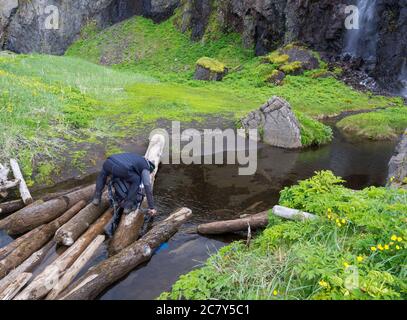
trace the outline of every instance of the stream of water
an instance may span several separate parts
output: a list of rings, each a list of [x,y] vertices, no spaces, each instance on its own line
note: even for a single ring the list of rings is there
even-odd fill
[[[188,230],[199,223],[239,217],[244,210],[255,203],[260,203],[255,211],[260,212],[277,204],[280,190],[295,183],[299,180],[310,177],[318,170],[328,169],[347,180],[347,186],[358,189],[373,185],[378,186],[384,185],[387,173],[387,165],[394,149],[394,143],[386,142],[351,142],[336,131],[333,143],[320,148],[297,151],[286,150],[260,145],[258,152],[259,159],[257,173],[253,176],[238,176],[238,166],[230,165],[163,165],[160,169],[155,189],[156,201],[160,213],[165,216],[178,207],[185,206],[193,210],[193,218],[168,242],[168,247],[154,255],[150,262],[138,268],[101,295],[100,299],[153,299],[169,289],[179,276],[202,264],[210,254],[231,241],[237,239],[236,235],[209,238],[189,233]],[[105,244],[85,269],[87,269],[107,257],[107,249]],[[37,273],[58,254],[55,250],[51,250],[48,256],[36,272]],[[2,231],[0,237],[0,247],[13,240]]]

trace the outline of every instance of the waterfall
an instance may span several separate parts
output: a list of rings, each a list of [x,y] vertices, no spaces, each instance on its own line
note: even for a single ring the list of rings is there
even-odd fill
[[[404,59],[402,67],[398,80],[400,81],[401,87],[400,93],[403,97],[407,98],[407,59]]]
[[[352,29],[348,30],[345,39],[346,42],[344,52],[356,57],[361,58],[369,65],[374,65],[376,61],[376,49],[378,38],[377,25],[378,27],[377,18],[377,0],[357,0],[357,7],[359,11],[359,29]]]

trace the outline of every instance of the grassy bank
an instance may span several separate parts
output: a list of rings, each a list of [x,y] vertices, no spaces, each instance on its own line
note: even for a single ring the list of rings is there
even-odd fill
[[[222,33],[214,26],[201,42],[190,42],[188,33],[183,34],[176,28],[177,16],[159,25],[147,19],[136,17],[128,20],[102,31],[97,31],[92,23],[85,29],[81,39],[68,50],[67,55],[81,57],[96,63],[108,64],[117,69],[151,75],[163,82],[160,90],[172,91],[171,85],[165,89],[165,83],[180,84],[188,91],[198,87],[210,90],[227,92],[232,98],[242,96],[252,103],[239,110],[239,103],[233,109],[239,116],[245,111],[252,109],[274,95],[281,96],[290,102],[297,113],[315,119],[337,115],[345,111],[366,110],[382,107],[396,107],[393,112],[399,115],[397,122],[383,119],[383,127],[388,127],[383,134],[390,136],[399,131],[398,127],[406,127],[407,123],[402,115],[405,110],[401,99],[382,97],[356,91],[335,79],[334,74],[341,71],[327,72],[327,64],[321,63],[320,69],[297,76],[287,76],[282,86],[275,86],[265,81],[276,68],[277,64],[265,64],[263,57],[254,57],[253,50],[243,49],[240,35]],[[231,71],[221,83],[207,83],[192,80],[196,62],[203,57],[209,57],[217,60],[226,65]],[[375,116],[365,115],[366,121],[354,122],[358,133],[376,124]],[[204,112],[222,112],[222,105],[217,110],[212,108],[210,96],[208,97],[209,107],[198,106]],[[157,87],[147,85],[143,87],[143,93],[153,95]],[[325,137],[315,137],[315,142],[325,142],[330,139],[325,132]],[[175,90],[173,96],[167,93],[167,99],[177,99],[179,91]],[[138,87],[133,87],[136,94]]]
[[[407,107],[400,107],[396,108],[391,108],[384,110],[351,116],[342,119],[337,125],[346,132],[365,138],[377,140],[383,140],[396,138],[403,133],[407,125]]]
[[[300,222],[284,221],[270,215],[270,226],[256,238],[249,249],[241,242],[236,242],[222,249],[216,254],[210,257],[203,267],[182,276],[173,286],[172,291],[161,295],[161,299],[406,299],[407,295],[406,277],[407,247],[407,233],[405,227],[407,216],[407,191],[373,187],[358,191],[354,191],[344,187],[340,178],[336,177],[330,172],[319,172],[315,176],[281,192],[280,204],[316,214],[320,217],[314,221]]]
[[[350,89],[331,75],[326,77],[326,66],[322,61],[319,69],[296,76],[288,75],[281,86],[275,86],[265,81],[277,65],[264,63],[264,58],[253,56],[253,50],[243,48],[241,38],[238,34],[220,32],[215,29],[200,42],[190,42],[188,34],[181,33],[175,26],[176,17],[158,25],[145,18],[135,17],[105,30],[98,30],[91,22],[83,31],[80,39],[72,45],[64,57],[41,55],[0,55],[0,162],[12,156],[18,157],[27,176],[37,176],[39,182],[47,181],[50,173],[58,169],[54,164],[60,159],[67,163],[71,159],[72,165],[82,169],[81,158],[87,158],[87,152],[96,143],[102,149],[119,151],[115,146],[127,136],[134,136],[162,119],[184,121],[203,121],[209,116],[237,120],[248,112],[257,108],[273,95],[281,96],[290,102],[301,124],[302,141],[305,146],[322,144],[331,141],[332,131],[316,119],[338,114],[344,111],[394,106],[394,116],[380,120],[386,134],[397,132],[399,127],[407,126],[405,119],[396,115],[404,110],[399,99],[393,99],[361,93]],[[202,56],[216,59],[229,68],[230,72],[222,82],[192,81],[196,63]],[[371,120],[354,122],[358,130],[372,125]]]

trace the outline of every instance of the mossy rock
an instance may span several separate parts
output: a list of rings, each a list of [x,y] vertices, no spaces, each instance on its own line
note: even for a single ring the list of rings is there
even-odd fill
[[[196,69],[194,78],[195,80],[216,81],[221,81],[228,72],[227,66],[221,62],[215,59],[210,58],[206,57],[202,57],[197,61],[196,65]]]
[[[279,70],[285,73],[285,74],[289,74],[298,75],[303,73],[303,71],[304,71],[302,62],[298,61],[294,61],[294,62],[287,63],[281,66],[280,66]]]
[[[274,51],[266,57],[266,61],[267,61],[273,64],[280,65],[284,64],[288,62],[290,57],[286,54],[282,54],[278,51]]]
[[[289,44],[284,47],[277,50],[271,53],[265,57],[264,62],[273,64],[282,72],[286,74],[292,74],[297,75],[302,74],[305,70],[309,70],[318,69],[320,66],[320,62],[318,58],[317,54],[308,49],[304,48],[297,44]]]
[[[280,85],[282,84],[285,77],[285,73],[279,70],[273,70],[269,76],[267,77],[266,81],[275,85]]]
[[[303,70],[309,70],[318,69],[320,66],[320,62],[316,54],[312,51],[306,48],[293,44],[286,46],[280,50],[281,54],[289,56],[288,63],[301,62]]]

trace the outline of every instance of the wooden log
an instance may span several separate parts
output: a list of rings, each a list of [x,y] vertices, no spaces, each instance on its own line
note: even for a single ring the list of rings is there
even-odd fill
[[[0,280],[0,293],[6,289],[10,284],[12,282],[16,279],[18,275],[24,272],[32,272],[41,262],[48,252],[55,244],[52,240],[49,243],[39,250],[33,254],[19,266],[8,274],[7,276]]]
[[[72,300],[88,300],[96,298],[101,292],[126,275],[140,264],[150,259],[155,249],[168,240],[177,232],[179,228],[192,214],[191,210],[187,208],[183,208],[178,210],[165,220],[158,224],[143,237],[139,240],[130,245],[116,255],[111,257],[92,268],[82,277],[72,284],[65,294],[61,294],[61,299]]]
[[[12,300],[18,293],[28,282],[31,279],[32,275],[31,273],[20,273],[16,278],[1,294],[0,292],[0,300]]]
[[[281,218],[292,220],[300,221],[316,219],[317,217],[316,215],[298,210],[285,207],[276,205],[278,206],[273,206],[272,213],[275,215]]]
[[[109,206],[109,202],[107,193],[104,193],[101,200],[101,203],[97,206],[90,204],[83,209],[73,218],[64,225],[59,228],[56,232],[54,238],[55,242],[61,245],[70,246],[88,229],[90,225],[94,222],[106,211]]]
[[[22,243],[27,239],[28,239],[34,235],[32,234],[34,234],[42,228],[42,226],[40,226],[21,236],[10,243],[4,247],[0,249],[0,259],[3,259],[12,252]]]
[[[21,244],[6,257],[0,261],[0,279],[7,275],[8,271],[9,272],[19,265],[32,254],[38,250],[44,245],[52,238],[56,231],[60,226],[64,224],[68,221],[83,208],[85,207],[86,203],[84,200],[82,200],[76,204],[68,210],[61,216],[52,222],[40,228],[28,238],[24,240]]]
[[[0,217],[3,217],[10,214],[15,212],[21,209],[25,206],[23,201],[20,198],[19,200],[15,200],[7,202],[1,203],[0,204]],[[45,195],[41,197],[40,196],[40,200],[45,201],[44,202],[52,200],[63,196],[83,188],[84,187],[76,187],[69,190],[61,191]]]
[[[24,206],[24,204],[22,200],[16,200],[12,201],[6,202],[0,204],[0,216],[4,217],[5,216],[9,214],[13,213],[23,208]]]
[[[4,181],[7,181],[8,179],[9,170],[7,166],[4,166],[4,165],[0,163],[0,183]]]
[[[65,289],[66,289],[87,263],[88,263],[105,239],[105,235],[98,235],[93,241],[85,250],[73,264],[65,273],[54,288],[51,291],[48,295],[46,299],[48,300],[52,300],[56,299],[59,294]]]
[[[19,185],[19,189],[21,197],[25,205],[26,204],[27,205],[33,202],[33,199],[28,188],[20,169],[18,162],[14,159],[10,159],[10,166],[13,172],[14,177],[19,180],[20,180]]]
[[[43,196],[39,197],[38,198],[42,199],[44,202],[58,198],[64,196],[68,194],[82,189],[86,187],[87,186],[79,186],[69,189],[55,192],[51,193],[44,194]]]
[[[249,224],[252,230],[266,227],[268,224],[268,211],[260,213],[241,219],[223,221],[219,221],[205,224],[198,225],[198,233],[205,235],[212,235],[228,233],[247,230]]]
[[[198,225],[198,233],[205,235],[212,235],[236,232],[241,231],[246,231],[249,223],[251,230],[268,227],[267,226],[269,222],[268,216],[270,211],[267,211],[260,213],[246,217],[242,219],[231,220],[225,221],[220,221],[204,224]],[[271,212],[275,215],[282,218],[286,219],[295,220],[302,220],[313,219],[318,216],[305,212],[280,206],[274,206]]]
[[[0,162],[0,186],[6,184],[6,183],[8,180],[9,169],[5,166],[3,166]],[[7,197],[8,193],[6,190],[1,191],[0,189],[0,197],[4,197],[3,198]]]
[[[68,268],[72,265],[81,254],[96,237],[103,232],[104,228],[112,217],[112,209],[108,209],[80,238],[59,257],[52,263],[44,269],[44,271],[37,276],[15,299],[18,300],[36,300],[45,297],[57,284],[61,276],[65,271]]]
[[[20,180],[16,179],[14,180],[7,181],[5,182],[0,184],[0,192],[2,192],[7,191],[7,190],[15,187],[19,185],[20,184]]]
[[[122,216],[118,227],[110,243],[109,249],[110,255],[119,252],[139,238],[140,231],[143,225],[144,219],[144,215],[139,209],[133,212]],[[162,134],[156,134],[151,138],[150,143],[145,155],[146,158],[155,164],[155,169],[151,176],[151,183],[153,189],[156,175],[157,174],[162,155],[164,151],[166,139]],[[147,208],[147,199],[143,200],[142,208]]]
[[[26,207],[16,212],[4,219],[0,221],[0,229],[7,229],[9,234],[21,234],[38,226],[54,220],[60,216],[73,205],[82,200],[89,201],[94,194],[95,186],[92,185],[60,197],[35,206]]]

